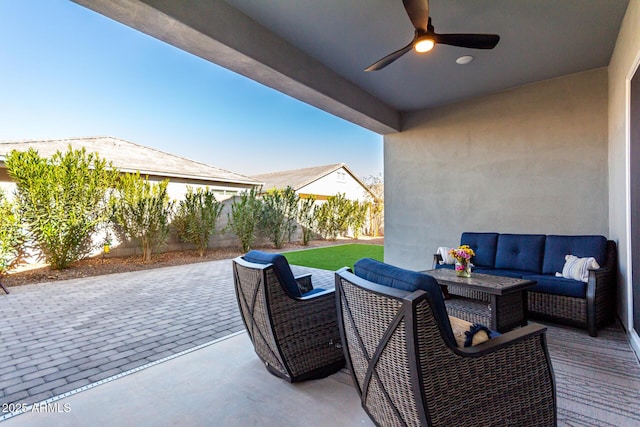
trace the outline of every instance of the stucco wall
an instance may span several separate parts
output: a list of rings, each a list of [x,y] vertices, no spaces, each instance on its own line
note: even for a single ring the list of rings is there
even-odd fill
[[[618,312],[626,328],[630,326],[628,308],[630,280],[629,275],[629,239],[627,227],[629,216],[628,196],[629,192],[627,175],[628,165],[628,149],[627,132],[629,127],[627,115],[628,101],[627,95],[628,79],[636,64],[640,59],[640,0],[631,0],[624,18],[608,70],[609,88],[608,99],[609,111],[608,134],[609,144],[608,148],[609,166],[609,225],[611,238],[617,241],[618,245],[620,276],[619,275]],[[634,337],[637,351],[639,346],[637,333]]]
[[[436,247],[457,245],[462,231],[484,231],[555,234],[608,234],[607,133],[607,70],[599,69],[541,82],[439,108],[404,114],[404,131],[384,137],[385,183],[385,258],[387,262],[413,269],[429,268]]]

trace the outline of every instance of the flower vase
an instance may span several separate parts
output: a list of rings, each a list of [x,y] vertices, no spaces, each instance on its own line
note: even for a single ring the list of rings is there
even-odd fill
[[[471,269],[470,260],[466,259],[461,259],[463,260],[456,260],[455,265],[455,272],[457,276],[462,277],[471,277]]]

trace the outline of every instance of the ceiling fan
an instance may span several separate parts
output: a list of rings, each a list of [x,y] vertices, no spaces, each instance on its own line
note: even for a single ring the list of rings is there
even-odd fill
[[[500,39],[499,35],[489,34],[436,34],[429,15],[429,0],[403,0],[403,4],[408,15],[415,29],[415,34],[413,40],[406,46],[388,55],[374,63],[365,69],[365,71],[376,71],[382,69],[396,60],[413,48],[420,53],[430,51],[437,44],[445,44],[454,46],[478,49],[492,49],[496,46]]]

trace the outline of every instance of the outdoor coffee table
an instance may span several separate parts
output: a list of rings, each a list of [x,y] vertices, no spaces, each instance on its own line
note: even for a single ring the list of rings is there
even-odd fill
[[[427,275],[433,276],[443,289],[443,293],[448,296],[445,302],[448,314],[475,323],[481,323],[501,333],[527,324],[526,314],[527,306],[527,289],[535,285],[535,281],[484,274],[472,273],[470,278],[456,276],[454,270],[445,268],[424,271]]]

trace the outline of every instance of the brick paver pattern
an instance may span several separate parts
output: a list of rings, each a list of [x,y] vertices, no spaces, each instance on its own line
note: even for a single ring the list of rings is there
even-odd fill
[[[10,288],[11,295],[0,294],[0,403],[30,404],[44,400],[204,344],[244,329],[238,310],[233,284],[231,259],[193,264]],[[333,272],[292,266],[294,274],[313,272],[314,286],[333,286]]]

